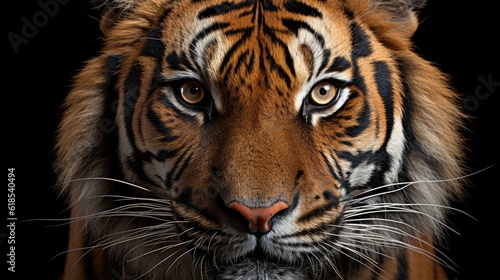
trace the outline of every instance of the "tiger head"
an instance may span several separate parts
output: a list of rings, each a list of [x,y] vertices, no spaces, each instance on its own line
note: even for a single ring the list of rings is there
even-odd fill
[[[107,275],[114,270],[125,276],[158,279],[358,279],[379,275],[392,280],[389,259],[408,260],[408,250],[435,262],[434,245],[443,235],[447,205],[461,194],[462,139],[459,134],[463,117],[457,105],[457,95],[450,89],[446,76],[414,52],[410,39],[417,27],[416,11],[423,1],[408,0],[284,1],[211,1],[116,0],[104,2],[101,23],[104,38],[101,54],[90,60],[76,78],[73,89],[67,98],[56,147],[61,190],[69,198],[73,222],[68,257],[91,247],[95,274]],[[83,258],[67,266],[66,275],[75,275]]]

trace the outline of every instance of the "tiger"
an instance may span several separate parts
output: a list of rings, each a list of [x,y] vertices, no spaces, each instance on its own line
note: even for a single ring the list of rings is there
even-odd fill
[[[58,191],[67,205],[69,222],[68,242],[62,279],[139,279],[224,280],[445,279],[455,263],[439,248],[448,239],[453,204],[466,197],[464,129],[467,117],[460,105],[460,95],[453,87],[450,77],[415,51],[413,36],[419,26],[419,13],[426,4],[424,0],[175,0],[106,0],[91,3],[100,12],[99,25],[102,36],[100,52],[88,60],[76,74],[62,108],[55,146]]]

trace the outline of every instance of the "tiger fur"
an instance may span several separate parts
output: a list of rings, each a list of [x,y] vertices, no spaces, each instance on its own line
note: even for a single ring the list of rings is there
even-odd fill
[[[264,1],[111,0],[98,3],[103,12],[101,23],[104,44],[99,55],[89,60],[76,77],[74,85],[65,102],[56,145],[59,186],[72,212],[64,279],[160,279],[297,279],[445,279],[449,260],[437,252],[437,245],[444,240],[450,202],[462,198],[463,140],[460,134],[465,117],[458,106],[459,96],[452,89],[446,75],[414,52],[411,39],[418,25],[417,13],[424,0]]]

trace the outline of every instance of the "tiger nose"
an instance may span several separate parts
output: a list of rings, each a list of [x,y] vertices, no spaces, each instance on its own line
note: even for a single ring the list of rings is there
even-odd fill
[[[268,207],[260,207],[250,208],[243,204],[237,201],[231,203],[228,207],[238,212],[244,216],[249,223],[248,228],[249,232],[254,233],[268,233],[271,229],[270,220],[279,212],[288,208],[290,205],[282,201],[279,201]]]

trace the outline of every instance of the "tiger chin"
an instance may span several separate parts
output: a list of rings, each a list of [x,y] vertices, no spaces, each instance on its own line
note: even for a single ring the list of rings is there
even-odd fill
[[[453,262],[437,250],[445,239],[451,202],[463,198],[463,136],[465,115],[460,110],[458,94],[451,89],[447,76],[413,51],[411,38],[418,26],[418,8],[425,4],[421,0],[269,1],[261,0],[225,1],[111,0],[97,3],[103,14],[100,23],[103,36],[101,53],[87,62],[74,81],[74,85],[65,102],[56,144],[58,186],[70,209],[69,240],[63,279],[278,279],[446,279],[446,267],[453,267]]]

